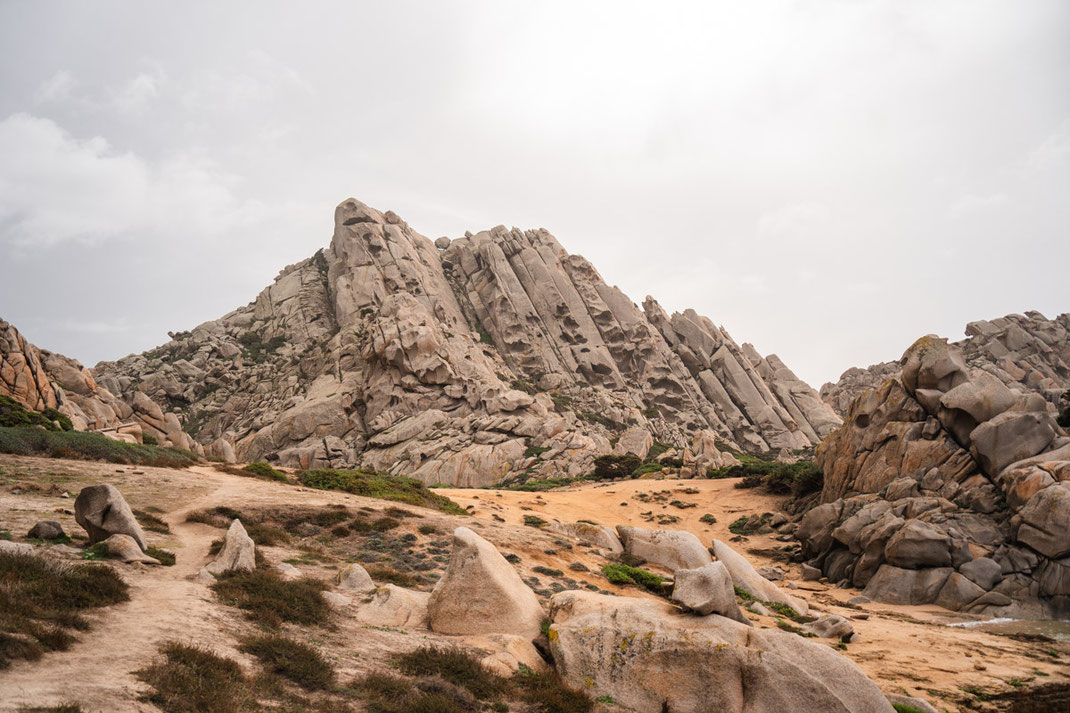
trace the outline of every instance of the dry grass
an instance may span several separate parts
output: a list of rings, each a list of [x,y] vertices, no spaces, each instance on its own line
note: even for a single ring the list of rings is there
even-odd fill
[[[47,651],[67,649],[76,639],[69,630],[87,630],[90,624],[79,614],[83,610],[102,607],[128,600],[128,587],[118,574],[108,566],[83,564],[74,565],[62,564],[32,555],[0,553],[0,669],[7,668],[14,659],[37,660]]]
[[[295,683],[308,690],[321,690],[330,688],[335,678],[334,670],[318,651],[307,645],[281,635],[266,635],[252,638],[244,642],[241,647],[242,651],[256,656],[270,673],[279,675]]]
[[[324,625],[328,620],[331,610],[321,594],[327,585],[319,580],[308,578],[293,580],[283,580],[273,569],[261,568],[248,572],[236,572],[223,575],[212,587],[221,601],[246,611],[252,619],[269,626],[277,626],[282,622],[306,625]]]
[[[167,713],[238,713],[255,699],[239,665],[230,659],[223,658],[203,648],[173,642],[164,645],[162,649],[163,658],[136,673],[139,679],[155,689],[144,696],[144,700],[153,703]]]

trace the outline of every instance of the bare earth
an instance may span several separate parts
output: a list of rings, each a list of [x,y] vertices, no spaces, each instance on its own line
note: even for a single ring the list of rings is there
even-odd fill
[[[238,610],[222,605],[194,576],[208,560],[209,544],[223,532],[207,525],[184,522],[189,512],[219,505],[241,508],[345,505],[383,510],[397,503],[315,490],[227,474],[208,466],[171,470],[0,455],[0,527],[19,539],[38,519],[57,519],[75,539],[85,534],[73,519],[73,497],[85,485],[109,481],[121,490],[133,508],[159,507],[173,534],[148,533],[150,543],[176,552],[176,567],[116,565],[131,586],[131,601],[92,615],[93,625],[69,651],[48,654],[38,662],[18,662],[0,673],[0,712],[73,702],[93,713],[158,710],[138,700],[145,688],[132,673],[150,662],[163,641],[173,640],[207,646],[254,671],[253,660],[236,650],[237,640],[256,628]],[[460,523],[472,527],[506,553],[519,554],[521,575],[539,579],[535,587],[545,592],[569,579],[631,596],[647,596],[636,589],[612,586],[597,572],[606,560],[582,547],[523,523],[525,514],[566,521],[584,519],[601,523],[659,527],[650,517],[669,514],[680,519],[664,527],[690,530],[708,543],[713,538],[731,541],[728,524],[741,515],[775,511],[779,499],[734,487],[736,480],[692,481],[643,479],[536,493],[459,489],[438,490],[463,506],[473,506],[474,518],[456,517],[417,508],[423,516],[418,522],[406,520],[393,534],[415,532],[418,525],[433,524],[445,534]],[[971,687],[993,694],[1014,689],[1008,680],[1029,685],[1070,681],[1070,644],[1020,641],[987,633],[946,627],[950,614],[938,608],[865,604],[862,610],[841,605],[857,592],[799,579],[799,566],[776,560],[776,549],[785,546],[768,535],[731,543],[757,566],[774,563],[787,571],[792,595],[805,597],[814,609],[856,618],[853,623],[862,640],[843,651],[886,691],[921,696],[946,711],[999,710],[960,689]],[[319,648],[335,665],[341,680],[386,667],[390,654],[449,639],[423,630],[361,626],[342,611],[329,628],[287,627],[288,633]],[[326,579],[336,573],[338,564],[309,563],[298,565],[304,574]],[[304,554],[288,547],[264,547],[264,553],[273,564]],[[539,566],[566,572],[564,580],[532,570]],[[773,619],[750,615],[758,626],[775,627]],[[591,572],[569,570],[569,563],[585,564]],[[674,500],[697,505],[683,510],[668,503]],[[707,512],[718,520],[710,526],[699,521]]]

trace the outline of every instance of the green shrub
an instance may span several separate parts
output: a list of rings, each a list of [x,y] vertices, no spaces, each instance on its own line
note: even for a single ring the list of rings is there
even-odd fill
[[[9,396],[0,396],[0,427],[39,426],[51,431],[61,430],[64,421],[70,426],[70,420],[54,409],[46,409],[42,414],[29,409]],[[54,413],[62,419],[60,429],[52,421],[61,420],[47,416]]]
[[[603,480],[630,476],[642,463],[638,457],[630,454],[622,455],[605,454],[596,458],[594,462],[594,469],[589,478],[596,480]]]
[[[198,456],[184,450],[140,444],[131,444],[109,439],[98,433],[74,431],[51,431],[29,426],[14,427],[0,427],[0,453],[100,461],[124,464],[174,468],[185,468],[198,462]]]
[[[327,622],[331,610],[322,595],[327,585],[323,582],[309,578],[294,580],[284,580],[272,569],[258,569],[248,572],[235,572],[225,574],[211,586],[222,602],[246,610],[252,619],[267,625],[285,622],[307,625],[321,625]]]
[[[399,477],[368,470],[313,469],[299,472],[298,479],[304,486],[325,490],[339,490],[362,496],[390,500],[438,510],[449,514],[468,515],[466,511],[447,497],[435,493],[419,481],[411,478]]]
[[[647,473],[656,472],[660,472],[664,467],[661,463],[644,463],[631,472],[630,476],[638,477]]]
[[[923,713],[922,709],[917,708],[917,707],[902,703],[892,703],[894,710],[898,713]]]
[[[82,610],[102,607],[128,600],[128,586],[114,570],[107,566],[84,564],[70,565],[56,562],[32,555],[0,553],[0,669],[7,668],[15,658],[37,660],[47,651],[67,649],[75,640],[69,629],[86,630],[90,624],[79,614]]]
[[[551,449],[547,447],[543,447],[529,446],[525,449],[524,458],[531,458],[533,457],[538,458],[544,453]]]
[[[706,513],[699,519],[702,523],[711,525],[716,523],[717,521],[715,516],[709,513]]]
[[[208,650],[171,641],[162,647],[163,658],[134,674],[153,689],[143,696],[143,700],[154,704],[167,713],[238,713],[256,702],[240,666],[232,660],[220,657]]]
[[[627,564],[606,564],[601,571],[612,584],[632,584],[640,586],[657,593],[663,592],[661,586],[665,579],[658,575]]]
[[[459,648],[446,648],[430,646],[423,646],[413,651],[397,656],[395,662],[400,672],[412,676],[440,676],[448,682],[466,689],[479,700],[494,699],[503,693],[506,687],[503,679],[487,671],[476,657]]]
[[[329,688],[334,680],[334,670],[319,652],[310,646],[281,635],[266,635],[248,639],[240,646],[240,650],[257,657],[266,669],[272,673],[280,675],[296,683],[307,690],[320,690]]]
[[[546,527],[549,523],[549,522],[535,515],[524,515],[524,525],[531,527],[540,528]]]
[[[743,478],[736,488],[748,488],[763,487],[772,494],[786,494],[790,493],[796,497],[801,497],[821,490],[823,486],[823,473],[817,465],[810,461],[801,461],[789,464],[770,462],[754,459],[731,467],[708,471],[707,475],[711,478]]]
[[[245,466],[242,470],[258,477],[275,480],[282,482],[288,482],[287,476],[283,473],[273,468],[268,464],[264,462],[255,462]]]
[[[158,445],[158,441],[155,436],[149,433],[142,433],[142,444],[154,446]]]

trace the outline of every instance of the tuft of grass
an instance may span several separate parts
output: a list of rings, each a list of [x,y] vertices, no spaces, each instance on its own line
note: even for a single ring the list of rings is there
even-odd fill
[[[257,657],[267,670],[290,680],[308,690],[322,690],[330,688],[334,681],[335,675],[333,668],[317,650],[305,644],[281,635],[266,635],[252,638],[242,643],[240,650]]]
[[[366,570],[371,578],[377,582],[387,582],[402,587],[411,588],[417,586],[418,582],[409,575],[384,564],[379,564],[375,565],[369,565]]]
[[[448,498],[433,492],[419,481],[411,478],[397,477],[370,470],[352,470],[314,469],[299,472],[298,477],[300,483],[308,487],[325,490],[338,490],[362,496],[390,500],[416,506],[425,507],[456,515],[469,515],[466,511]]]
[[[164,645],[161,650],[163,658],[134,673],[139,679],[152,687],[152,691],[143,696],[143,700],[154,704],[167,713],[237,713],[256,701],[239,665],[232,660],[218,656],[207,649],[172,642]]]
[[[272,569],[263,568],[247,572],[234,572],[225,574],[211,586],[221,601],[246,611],[250,618],[269,626],[277,626],[281,621],[305,625],[324,625],[330,616],[330,608],[321,594],[327,585],[319,580],[308,578],[293,580],[285,580]]]
[[[0,427],[0,453],[107,462],[155,467],[184,468],[197,463],[199,459],[195,454],[178,449],[139,444],[132,444],[111,440],[100,434],[88,432],[44,430],[34,426]]]
[[[98,608],[129,600],[128,586],[114,570],[106,566],[82,564],[72,565],[55,562],[32,555],[0,553],[0,669],[8,668],[14,659],[38,660],[46,651],[67,649],[76,640],[69,630],[87,630],[89,623],[79,614],[82,610]]]
[[[424,646],[396,657],[395,664],[401,672],[411,676],[439,676],[448,682],[466,689],[478,700],[486,700],[498,698],[506,689],[505,681],[484,669],[477,658],[459,648],[442,648],[431,646]]]
[[[168,524],[156,515],[146,510],[134,509],[132,512],[141,526],[146,530],[164,534],[170,534],[171,530]]]
[[[273,468],[268,464],[264,462],[255,462],[247,465],[243,468],[244,474],[250,474],[257,477],[283,482],[289,482],[286,474]]]
[[[616,584],[632,584],[640,586],[657,593],[663,592],[661,586],[665,579],[658,575],[639,568],[624,564],[606,564],[601,570],[610,582]]]
[[[531,515],[524,515],[523,521],[526,526],[538,528],[542,528],[548,526],[549,522],[537,516]]]
[[[717,521],[715,516],[709,513],[706,513],[699,519],[702,523],[711,525],[716,523]]]
[[[555,672],[544,674],[536,672],[523,665],[513,679],[521,700],[531,705],[532,710],[542,713],[587,713],[594,707],[594,702],[586,693],[568,688]]]
[[[173,566],[176,562],[176,557],[174,553],[155,546],[150,546],[145,550],[146,554],[159,560],[163,566]]]
[[[917,707],[902,703],[892,703],[893,709],[899,713],[923,713],[923,711]]]

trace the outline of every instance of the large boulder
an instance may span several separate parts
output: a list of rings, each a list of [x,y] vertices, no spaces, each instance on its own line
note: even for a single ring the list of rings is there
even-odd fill
[[[121,493],[113,486],[108,483],[83,488],[76,499],[74,508],[76,522],[88,532],[90,545],[100,542],[115,534],[129,535],[143,551],[146,547],[146,538],[144,532]]]
[[[551,601],[550,648],[558,671],[569,686],[587,691],[592,697],[611,696],[619,705],[646,713],[670,710],[674,713],[779,713],[802,710],[818,710],[828,713],[892,713],[892,708],[875,684],[852,662],[829,648],[790,633],[752,628],[718,615],[700,617],[676,612],[670,604],[659,600],[608,596],[578,591],[556,593]]]
[[[963,564],[959,568],[960,573],[986,591],[990,590],[1003,579],[1002,568],[999,563],[988,557],[979,557]]]
[[[239,519],[234,519],[229,527],[224,539],[224,544],[214,561],[204,568],[211,574],[218,575],[232,571],[252,571],[256,567],[255,556],[255,544],[247,532]]]
[[[893,604],[925,604],[935,602],[942,588],[953,570],[949,567],[922,569],[906,569],[886,564],[880,566],[863,591],[863,595],[873,600]]]
[[[422,628],[428,627],[428,609],[430,593],[410,590],[391,584],[386,584],[375,589],[374,593],[358,608],[354,616],[358,621],[371,626],[404,626]]]
[[[977,427],[971,434],[972,442],[971,453],[984,471],[990,475],[996,475],[1009,465],[1043,452],[1056,436],[1054,425],[1046,411],[1006,411]]]
[[[1070,555],[1070,482],[1060,482],[1038,491],[1025,505],[1019,513],[1022,521],[1017,533],[1017,540],[1051,559],[1059,559]]]
[[[953,572],[948,577],[941,589],[934,603],[949,610],[958,611],[966,607],[985,594],[985,590],[980,587],[959,572]]]
[[[742,614],[737,603],[730,574],[722,562],[711,562],[699,568],[678,570],[674,573],[674,585],[671,597],[672,601],[700,615],[719,614],[749,625],[749,620]]]
[[[63,538],[67,535],[59,522],[52,520],[40,520],[29,531],[27,537],[49,540]]]
[[[739,588],[757,599],[767,602],[782,604],[790,607],[800,614],[807,614],[809,610],[806,601],[787,595],[774,584],[761,576],[747,560],[723,542],[715,539],[713,543],[713,551],[718,561],[724,565],[731,577],[734,586]]]
[[[544,528],[548,531],[577,538],[601,548],[612,554],[618,554],[624,551],[623,544],[611,528],[593,523],[579,521],[581,522],[555,522]]]
[[[951,564],[951,539],[946,531],[930,523],[917,519],[910,519],[887,542],[885,549],[885,557],[888,562],[896,566],[914,569],[946,566]]]
[[[704,566],[712,561],[709,551],[702,544],[698,537],[689,532],[678,530],[649,530],[636,527],[618,526],[617,530],[626,551],[632,555],[674,571],[678,569],[692,569]]]
[[[654,442],[653,438],[649,431],[644,428],[636,426],[628,429],[621,435],[614,449],[614,454],[621,455],[631,454],[636,456],[641,460],[646,458]]]
[[[466,527],[458,527],[454,532],[453,549],[447,571],[435,586],[428,603],[428,610],[431,628],[435,631],[446,634],[514,634],[533,637],[539,634],[544,612],[536,596],[494,546]]]

